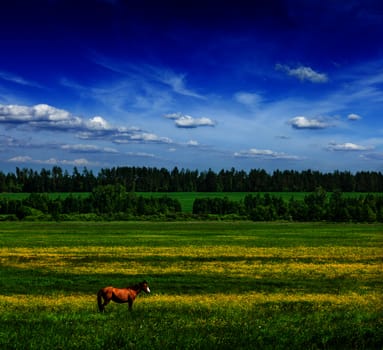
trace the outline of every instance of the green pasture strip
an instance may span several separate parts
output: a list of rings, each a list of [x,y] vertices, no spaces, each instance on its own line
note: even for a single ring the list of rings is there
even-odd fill
[[[271,349],[380,349],[383,339],[383,224],[277,223],[243,222],[71,222],[67,223],[39,222],[0,222],[0,344],[3,349]],[[109,304],[105,315],[97,312],[96,295],[98,288],[108,285],[124,286],[147,279],[153,293],[139,295],[135,302],[132,313],[128,312],[127,305]]]

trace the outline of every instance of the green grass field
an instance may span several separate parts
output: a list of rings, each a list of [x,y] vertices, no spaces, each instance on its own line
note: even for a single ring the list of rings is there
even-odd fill
[[[0,344],[1,349],[382,349],[383,340],[383,224],[318,224],[230,222],[177,222],[165,223],[143,222],[72,222],[68,223],[38,222],[0,222]],[[139,295],[130,314],[126,305],[109,304],[104,315],[97,312],[96,295],[98,288],[108,285],[124,286],[147,279],[153,292],[149,295]]]

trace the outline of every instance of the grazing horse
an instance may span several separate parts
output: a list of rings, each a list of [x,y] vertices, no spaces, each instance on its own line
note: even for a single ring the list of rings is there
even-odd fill
[[[105,307],[111,300],[117,303],[125,303],[127,302],[129,306],[129,310],[132,310],[133,301],[134,301],[138,294],[142,291],[146,293],[150,293],[150,289],[148,284],[145,280],[135,285],[125,288],[115,288],[111,286],[105,287],[99,290],[97,294],[98,307],[100,312],[105,312]]]

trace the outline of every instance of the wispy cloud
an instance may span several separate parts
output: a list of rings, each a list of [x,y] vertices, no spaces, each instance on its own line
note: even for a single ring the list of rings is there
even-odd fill
[[[99,65],[110,70],[135,80],[140,81],[140,83],[151,84],[161,84],[167,86],[174,93],[199,99],[205,99],[205,96],[197,92],[193,89],[187,86],[186,74],[177,72],[168,68],[155,66],[148,64],[137,65],[113,60],[109,58],[96,55],[94,58],[94,62]]]
[[[297,129],[324,129],[332,126],[331,124],[321,119],[317,118],[310,118],[303,116],[297,116],[291,119],[290,119],[288,123],[294,128]]]
[[[381,104],[383,101],[383,90],[380,88],[383,83],[383,69],[382,71],[383,60],[379,60],[365,63],[361,66],[352,67],[338,77],[342,83],[338,90],[328,97],[332,102],[335,105],[342,107],[347,107],[356,105],[358,110],[360,108],[366,110],[368,110],[370,106],[366,106],[366,100],[371,105]],[[360,116],[359,114],[351,113],[351,120],[358,120],[356,116]]]
[[[361,155],[361,158],[367,160],[379,161],[383,161],[383,152],[369,152],[371,153],[366,153]]]
[[[155,134],[151,133],[143,132],[139,132],[141,133],[128,134],[130,133],[122,133],[119,135],[114,135],[112,141],[117,144],[136,143],[159,143],[170,144],[174,142],[169,138],[167,137],[161,137]]]
[[[118,153],[117,149],[105,147],[100,147],[95,145],[85,144],[66,144],[59,147],[63,150],[68,151],[74,153]]]
[[[64,151],[71,153],[84,154],[118,154],[120,153],[117,149],[109,147],[101,147],[96,145],[90,144],[70,144],[66,143],[62,144],[58,141],[52,141],[44,142],[44,138],[39,142],[34,142],[29,139],[19,139],[12,137],[8,137],[4,135],[0,135],[0,146],[9,149],[22,149],[26,151],[46,149],[47,150],[52,150],[56,152],[59,150]]]
[[[344,143],[330,143],[328,147],[328,150],[335,151],[367,151],[372,149],[372,147],[364,146],[348,142]]]
[[[155,158],[155,155],[151,153],[141,152],[127,152],[126,155],[130,157],[136,157],[151,158]]]
[[[11,82],[17,84],[25,86],[28,86],[42,88],[42,86],[36,82],[28,80],[20,76],[16,75],[15,74],[3,71],[0,71],[0,79],[3,80]]]
[[[208,126],[212,127],[216,125],[216,123],[211,119],[206,117],[196,118],[193,117],[188,115],[185,115],[181,113],[170,113],[172,114],[168,114],[164,115],[165,118],[174,120],[175,125],[179,128],[194,128]]]
[[[202,95],[186,87],[186,75],[182,74],[177,74],[171,71],[167,70],[162,71],[158,70],[154,75],[159,81],[167,85],[176,93],[181,95],[188,96],[200,99],[204,99],[206,98]]]
[[[253,148],[248,150],[233,153],[235,157],[246,158],[254,158],[268,160],[276,160],[280,159],[285,160],[299,160],[303,158],[294,155],[290,155],[282,152],[278,152],[266,149],[257,149]]]
[[[18,156],[8,159],[8,162],[13,163],[19,163],[17,164],[24,163],[33,164],[46,165],[55,166],[53,165],[74,166],[97,166],[100,164],[97,162],[93,162],[86,160],[88,159],[83,158],[71,160],[61,160],[54,158],[50,158],[45,160],[37,159],[27,156]]]
[[[259,105],[262,101],[262,97],[259,94],[241,91],[242,92],[239,92],[235,93],[234,97],[236,101],[244,105],[251,107],[255,107]]]
[[[148,111],[149,110],[159,110],[167,108],[172,102],[172,98],[171,93],[162,87],[160,87],[136,76],[126,76],[121,79],[105,82],[98,82],[96,86],[87,86],[66,78],[60,80],[61,85],[70,89],[81,98],[92,99],[104,105],[107,110],[113,110],[122,113],[126,113],[126,105],[131,109]]]
[[[15,148],[19,147],[25,144],[26,144],[26,141],[24,139],[22,142],[14,137],[6,135],[0,134],[0,147]]]
[[[302,81],[306,81],[305,80],[309,81],[313,83],[324,83],[328,81],[328,76],[324,73],[319,73],[314,70],[310,67],[304,66],[300,66],[296,68],[292,68],[287,65],[277,64],[276,63],[275,68],[276,70],[281,71],[285,73],[290,76],[294,77]]]

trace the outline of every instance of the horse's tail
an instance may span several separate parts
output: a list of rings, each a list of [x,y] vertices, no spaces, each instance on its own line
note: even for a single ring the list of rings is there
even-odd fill
[[[97,298],[98,306],[100,312],[103,312],[104,310],[103,302],[102,301],[103,291],[104,290],[100,289],[97,294]]]

